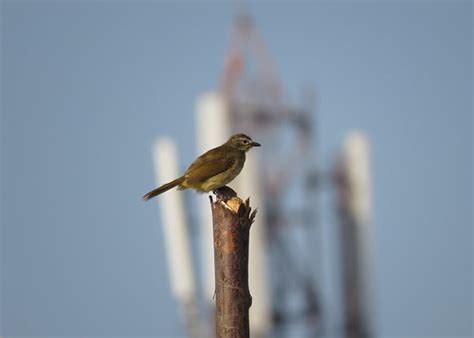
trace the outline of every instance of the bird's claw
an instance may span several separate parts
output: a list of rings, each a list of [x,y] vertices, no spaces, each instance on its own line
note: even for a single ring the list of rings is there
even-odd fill
[[[224,186],[217,189],[213,190],[213,192],[217,199],[217,201],[221,201],[225,202],[233,197],[235,197],[238,195],[237,194],[234,190],[227,186]]]

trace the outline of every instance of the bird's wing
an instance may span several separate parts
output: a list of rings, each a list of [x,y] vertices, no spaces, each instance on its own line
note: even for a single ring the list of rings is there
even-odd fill
[[[197,183],[202,182],[231,168],[235,163],[236,159],[226,153],[224,149],[220,148],[221,149],[214,148],[197,158],[186,171],[185,175],[186,179],[186,183],[192,185]]]

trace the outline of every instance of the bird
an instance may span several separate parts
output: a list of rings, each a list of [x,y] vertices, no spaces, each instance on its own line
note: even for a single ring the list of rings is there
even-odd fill
[[[163,193],[177,186],[178,190],[193,189],[200,193],[204,193],[216,190],[223,187],[234,179],[241,171],[244,165],[246,157],[246,152],[252,148],[261,146],[259,143],[255,142],[248,136],[242,133],[239,133],[232,136],[223,144],[206,152],[197,158],[189,167],[182,176],[177,178],[150,191],[142,197],[146,201]]]

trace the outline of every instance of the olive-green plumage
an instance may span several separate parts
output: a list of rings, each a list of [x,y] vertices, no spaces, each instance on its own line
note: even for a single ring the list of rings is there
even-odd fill
[[[190,166],[182,176],[151,191],[143,196],[143,200],[148,200],[177,186],[181,190],[191,188],[199,192],[207,192],[215,190],[224,186],[232,181],[241,171],[245,162],[245,153],[253,147],[261,145],[244,134],[235,134],[226,142],[220,146],[210,150],[197,158]]]

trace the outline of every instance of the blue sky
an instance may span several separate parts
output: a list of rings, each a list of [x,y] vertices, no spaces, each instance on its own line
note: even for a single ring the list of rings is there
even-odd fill
[[[194,156],[194,106],[197,95],[217,85],[226,50],[234,6],[229,3],[201,2],[29,2],[3,1],[2,6],[2,36],[1,183],[3,330],[6,335],[130,335],[179,336],[183,333],[169,289],[157,208],[141,202],[139,197],[154,183],[150,148],[155,136],[172,135],[178,143],[183,163],[190,163]],[[372,139],[376,230],[377,328],[380,336],[469,336],[472,331],[472,3],[465,1],[440,2],[422,1],[388,1],[380,2],[349,2],[256,3],[249,6],[290,95],[298,93],[301,84],[312,83],[318,88],[323,160],[327,169],[347,130],[354,128],[364,129]]]

